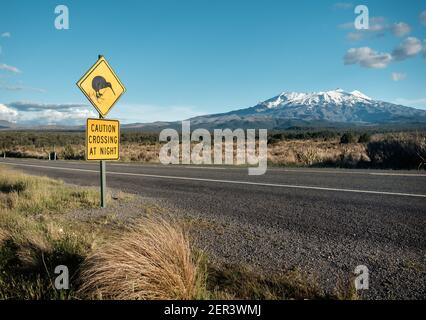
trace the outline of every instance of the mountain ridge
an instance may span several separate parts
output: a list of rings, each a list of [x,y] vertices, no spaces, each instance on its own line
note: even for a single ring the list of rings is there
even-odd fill
[[[191,118],[191,124],[198,126],[202,124],[214,125],[219,128],[231,123],[261,124],[267,129],[279,128],[288,121],[321,122],[366,125],[376,125],[394,123],[426,123],[426,111],[373,99],[359,91],[347,92],[341,89],[331,90],[332,91],[306,93],[292,92],[284,92],[274,97],[259,103],[255,106],[223,113]]]
[[[232,129],[241,128],[246,129],[250,128],[259,129],[280,130],[295,126],[330,126],[334,127],[353,126],[376,126],[398,124],[414,124],[421,127],[426,127],[426,110],[423,110],[373,99],[360,91],[356,90],[349,92],[339,88],[334,90],[307,93],[299,92],[283,92],[271,98],[261,102],[251,107],[238,109],[223,113],[206,115],[190,118],[192,128],[204,128],[210,130],[228,128]],[[160,131],[165,128],[180,129],[180,121],[158,121],[149,123],[131,123],[122,125],[123,130]],[[84,125],[68,127],[54,126],[44,126],[28,127],[0,120],[0,129],[59,130],[84,130]]]

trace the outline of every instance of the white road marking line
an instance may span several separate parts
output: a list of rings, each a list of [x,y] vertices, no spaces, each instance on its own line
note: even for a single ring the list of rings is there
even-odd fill
[[[372,175],[383,176],[405,176],[422,177],[426,177],[426,175],[424,174],[418,174],[400,173],[388,173],[372,172],[373,173],[368,173]]]
[[[318,170],[296,169],[277,169],[273,168],[275,169],[269,169],[267,170],[274,171],[292,172],[299,173],[297,172],[306,173],[316,173],[343,174],[347,174],[368,175],[389,176],[397,176],[418,177],[426,177],[426,174],[408,173],[402,173],[380,172],[369,172],[361,171],[357,172],[353,171],[345,171],[333,170],[335,171],[327,170]]]
[[[296,185],[278,184],[257,182],[224,180],[216,179],[196,178],[175,176],[159,175],[136,173],[116,172],[110,171],[106,173],[110,175],[137,176],[155,178],[181,180],[194,181],[209,182],[233,184],[239,184],[259,186],[263,186],[298,189],[317,190],[325,191],[346,192],[370,194],[385,195],[398,196],[417,197],[426,198],[426,194],[401,193],[397,192],[376,191],[338,188],[324,187],[310,186]],[[75,171],[95,173],[99,173],[98,170],[83,169],[75,168],[58,167],[24,164],[9,163],[5,162],[0,162],[1,163],[15,166],[19,166],[40,168],[60,170],[71,171]]]
[[[184,165],[186,166],[182,166],[182,168],[193,169],[201,169],[205,170],[203,169],[210,170],[226,170],[230,168],[221,167],[217,167],[213,166],[212,167],[200,166],[201,167],[195,166],[190,166]]]
[[[347,174],[362,175],[385,176],[419,177],[423,177],[426,178],[426,174],[414,173],[381,172],[352,171],[340,171],[339,169],[333,170],[327,170],[319,169],[321,170],[305,169],[301,168],[297,169],[289,169],[273,167],[268,169],[269,172],[281,172],[304,173],[329,174]],[[210,167],[206,166],[188,165],[181,165],[178,167],[185,169],[185,168],[192,169],[227,170],[229,169],[234,170],[247,170],[248,167],[236,167],[230,166],[226,167],[214,166]],[[108,165],[119,167],[148,168],[154,168],[165,167],[165,165],[159,164],[151,164],[147,165],[143,164],[114,163],[112,162]],[[55,163],[63,163],[77,165],[86,164],[88,163],[76,160],[69,160],[65,161],[63,160],[59,160]],[[27,162],[33,162],[36,160],[25,159],[21,159],[18,161]],[[7,163],[3,162],[0,158],[0,163]],[[175,167],[178,165],[172,165],[171,167]],[[98,164],[94,162],[93,164]]]

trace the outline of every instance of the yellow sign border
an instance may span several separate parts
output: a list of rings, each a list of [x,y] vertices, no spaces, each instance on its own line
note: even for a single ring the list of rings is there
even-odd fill
[[[90,102],[92,105],[98,112],[100,114],[104,117],[106,116],[117,102],[126,91],[125,87],[120,80],[117,75],[113,70],[105,58],[102,55],[97,61],[77,82],[76,84],[77,86]],[[95,103],[86,93],[82,88],[81,85],[88,76],[89,78],[90,74],[103,62],[104,62],[119,84],[121,86],[123,90],[121,93],[110,107],[106,113],[101,112],[101,110],[97,107]]]
[[[85,155],[86,161],[107,161],[105,160],[118,161],[120,158],[120,140],[121,142],[120,135],[120,124],[119,120],[114,119],[96,118],[87,118],[86,123],[86,142]],[[100,158],[94,159],[88,159],[88,125],[90,120],[101,121],[105,121],[116,122],[118,125],[118,157],[113,159],[110,158],[106,159],[98,159]]]

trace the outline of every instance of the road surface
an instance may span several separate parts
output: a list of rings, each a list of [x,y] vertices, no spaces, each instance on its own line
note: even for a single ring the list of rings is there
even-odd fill
[[[108,187],[156,199],[172,210],[201,217],[217,225],[211,230],[201,230],[199,236],[209,252],[226,262],[246,263],[260,269],[277,271],[294,267],[300,267],[318,275],[325,286],[332,287],[337,278],[353,271],[357,265],[366,265],[370,272],[370,288],[362,294],[369,298],[426,298],[426,173],[415,171],[347,170],[339,169],[298,169],[270,168],[264,176],[249,176],[247,168],[223,167],[144,165],[139,164],[107,163],[107,181]],[[15,167],[29,173],[62,179],[66,182],[86,186],[99,186],[99,164],[74,161],[56,161],[1,159],[0,163]]]

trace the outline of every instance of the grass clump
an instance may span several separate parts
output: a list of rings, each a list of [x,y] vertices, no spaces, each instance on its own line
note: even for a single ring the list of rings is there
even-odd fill
[[[361,134],[358,139],[358,143],[369,143],[371,140],[371,134],[367,132],[366,132],[362,134]]]
[[[82,267],[82,285],[80,291],[82,295],[89,298],[124,299],[194,299],[203,295],[204,289],[203,281],[205,277],[198,259],[194,259],[188,238],[183,228],[160,219],[149,218],[142,221],[122,235],[118,236],[103,247],[91,254],[87,259]]]
[[[324,293],[320,290],[316,279],[297,269],[281,274],[267,274],[255,272],[249,267],[238,265],[228,265],[214,266],[208,260],[204,253],[191,247],[187,234],[179,224],[168,222],[162,219],[149,217],[142,220],[123,234],[110,238],[107,243],[89,255],[81,267],[80,289],[78,293],[82,298],[95,299],[129,299],[133,300],[172,299],[182,300],[191,299],[227,299],[272,300],[295,299],[321,299],[325,297]]]
[[[340,143],[343,144],[355,143],[357,140],[355,136],[352,132],[347,132],[343,134],[340,139]]]
[[[334,299],[341,300],[360,300],[361,298],[358,293],[355,287],[354,279],[353,275],[348,277],[343,276],[345,275],[339,274],[337,283],[334,289]]]
[[[27,175],[11,170],[0,169],[0,210],[10,210],[27,215],[35,214],[54,213],[61,213],[65,210],[94,207],[98,205],[99,197],[97,190],[93,188],[82,188],[66,185],[61,180],[55,180],[45,177],[36,177]]]
[[[41,177],[30,176],[13,170],[5,169],[0,167],[0,299],[61,299],[73,297],[75,290],[63,291],[57,291],[51,283],[55,277],[54,270],[57,265],[66,265],[69,269],[70,275],[76,275],[79,266],[93,244],[96,234],[91,226],[87,226],[77,221],[67,221],[62,213],[72,209],[93,207],[97,205],[97,194],[94,189],[81,188],[67,185],[60,181]]]
[[[426,169],[426,137],[418,134],[413,135],[405,134],[389,135],[385,139],[368,143],[367,148],[367,153],[372,162],[373,166],[382,168],[403,169]]]
[[[224,265],[219,267],[209,268],[207,287],[213,299],[238,299],[261,300],[309,299],[320,299],[325,297],[320,289],[315,278],[297,269],[278,274],[268,274],[256,272],[251,268],[247,266],[235,265]]]
[[[69,224],[55,220],[47,219],[39,220],[31,216],[27,217],[11,212],[0,211],[0,299],[61,299],[75,297],[75,288],[72,283],[69,291],[59,291],[55,289],[52,282],[55,277],[54,270],[57,265],[67,265],[71,277],[76,276],[80,265],[93,244],[95,237],[95,233],[79,223]]]

